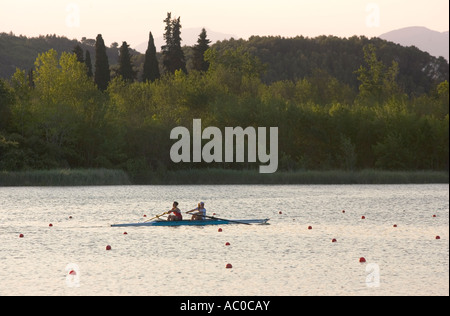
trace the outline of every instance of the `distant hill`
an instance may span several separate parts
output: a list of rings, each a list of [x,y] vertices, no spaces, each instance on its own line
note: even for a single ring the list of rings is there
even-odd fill
[[[84,38],[80,41],[76,40],[71,40],[63,36],[52,35],[48,35],[36,37],[17,36],[12,33],[0,33],[0,78],[10,78],[15,72],[17,68],[27,70],[34,68],[34,63],[39,54],[54,48],[59,54],[63,52],[72,52],[75,46],[79,44],[83,51],[89,50],[93,66],[95,62],[95,39],[88,39]],[[110,65],[111,66],[115,65],[118,61],[119,51],[118,47],[107,47],[107,53]],[[134,49],[131,54],[138,54]]]
[[[187,28],[181,30],[182,41],[182,45],[190,46],[194,46],[196,44],[202,29],[203,28]],[[206,28],[207,34],[207,39],[211,40],[211,44],[214,44],[215,42],[224,40],[236,37],[235,35],[222,33],[213,31]],[[163,36],[159,36],[154,38],[156,50],[161,51],[161,46],[165,44]],[[141,53],[145,54],[147,48],[148,42],[146,41],[136,46],[135,50]]]
[[[405,46],[415,46],[421,50],[429,53],[433,56],[438,57],[442,56],[449,62],[449,31],[443,32],[439,32],[431,30],[425,27],[420,27],[408,27],[385,33],[379,36],[380,38]]]

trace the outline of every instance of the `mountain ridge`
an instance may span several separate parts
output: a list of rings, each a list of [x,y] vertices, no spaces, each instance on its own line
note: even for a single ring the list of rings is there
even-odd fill
[[[399,44],[406,47],[414,46],[421,50],[426,52],[435,57],[443,57],[449,62],[449,31],[440,32],[421,26],[411,26],[389,31],[378,36],[379,38]]]

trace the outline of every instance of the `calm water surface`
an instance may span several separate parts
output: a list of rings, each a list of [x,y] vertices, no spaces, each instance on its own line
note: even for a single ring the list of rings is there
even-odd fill
[[[449,185],[362,185],[296,186],[140,186],[45,188],[0,188],[0,295],[194,295],[323,295],[449,295]],[[111,228],[110,224],[142,221],[169,208],[173,200],[177,200],[183,212],[193,208],[202,200],[210,215],[214,212],[220,217],[233,219],[270,218],[270,225],[223,225],[220,233],[217,226],[195,227],[155,227]],[[359,263],[359,257],[365,257],[366,263]],[[232,263],[233,269],[225,269],[227,263]],[[113,248],[109,251],[104,250],[107,245]]]

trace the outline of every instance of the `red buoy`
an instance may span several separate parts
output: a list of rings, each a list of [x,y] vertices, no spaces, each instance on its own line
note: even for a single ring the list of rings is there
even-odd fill
[[[106,250],[111,250],[111,246],[109,245],[107,245],[106,248]]]
[[[434,218],[438,216],[434,215],[432,217]]]
[[[231,269],[232,267],[232,266],[229,262],[226,266],[227,269]]]
[[[397,226],[397,224],[394,224],[393,227],[396,228]]]
[[[218,232],[222,232],[222,228],[220,228],[219,227]]]
[[[72,216],[67,217],[70,219],[72,219]]]
[[[363,257],[362,256],[359,260],[360,263],[365,263],[366,261],[367,260]]]
[[[49,227],[53,227],[53,224],[51,223],[50,222]]]
[[[365,219],[365,216],[362,216],[361,219]]]
[[[440,239],[440,236],[436,236],[435,239],[438,240]]]
[[[308,226],[308,230],[311,230],[312,228],[312,226]]]
[[[69,273],[69,275],[76,275],[76,272],[73,270],[72,269]]]
[[[332,240],[333,243],[337,242],[337,241],[334,237]]]
[[[342,210],[342,213],[345,213],[345,210]]]
[[[145,213],[143,216],[143,217],[147,217]]]
[[[279,211],[279,214],[282,214],[282,211]]]
[[[230,243],[228,242],[225,243],[226,246],[230,246]]]
[[[24,236],[25,235],[21,234],[20,233],[19,238],[23,238]]]
[[[125,235],[127,235],[127,232],[122,233]]]

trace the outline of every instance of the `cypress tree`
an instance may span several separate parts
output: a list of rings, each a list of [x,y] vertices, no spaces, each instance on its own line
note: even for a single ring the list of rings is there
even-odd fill
[[[163,64],[165,71],[171,73],[176,73],[174,72],[180,69],[186,73],[187,73],[185,58],[184,53],[181,47],[181,29],[180,16],[176,19],[171,19],[171,13],[167,13],[167,17],[164,21],[166,24],[164,38],[166,41],[166,45],[162,46]]]
[[[148,46],[145,55],[145,57],[143,69],[143,75],[142,80],[145,82],[149,81],[152,82],[160,78],[160,74],[158,62],[156,56],[156,48],[154,43],[154,39],[151,32],[150,31]]]
[[[209,45],[211,42],[207,37],[206,39],[207,35],[205,28],[203,28],[202,31],[199,36],[197,43],[198,44],[194,46],[193,51],[194,49],[193,58],[193,67],[195,70],[202,71],[207,71],[209,67],[209,62],[205,61],[204,57],[204,53],[209,49]]]
[[[119,52],[119,64],[118,75],[122,76],[125,81],[133,81],[135,77],[135,72],[133,71],[133,67],[131,61],[131,56],[129,52],[129,46],[126,41],[124,41],[121,46]]]
[[[110,72],[108,58],[106,52],[106,48],[101,34],[98,34],[96,39],[95,50],[96,57],[95,55],[95,75],[94,80],[98,87],[101,91],[105,91],[107,89],[110,79]]]
[[[87,69],[87,73],[88,77],[92,78],[93,76],[92,68],[92,64],[89,50],[86,50],[85,57],[85,62]]]
[[[84,63],[84,56],[83,49],[78,45],[76,45],[73,50],[73,53],[75,53],[77,57],[77,59],[80,63]]]

